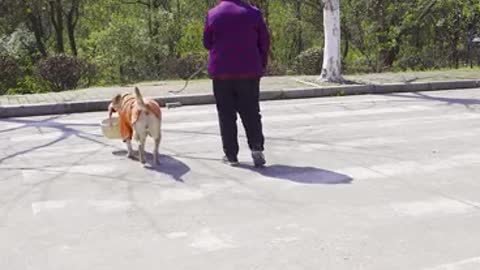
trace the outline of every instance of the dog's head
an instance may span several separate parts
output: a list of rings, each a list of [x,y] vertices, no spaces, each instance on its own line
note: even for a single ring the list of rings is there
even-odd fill
[[[121,110],[121,106],[123,98],[123,95],[119,94],[117,94],[117,95],[113,97],[109,106],[109,111],[112,112],[119,112]]]

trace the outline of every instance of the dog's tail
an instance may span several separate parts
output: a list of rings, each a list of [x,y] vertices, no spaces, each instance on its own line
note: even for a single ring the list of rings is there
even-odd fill
[[[143,98],[142,94],[141,94],[139,89],[137,88],[139,87],[135,87],[135,91],[134,89],[136,99],[138,104],[142,107],[146,107],[146,105]]]

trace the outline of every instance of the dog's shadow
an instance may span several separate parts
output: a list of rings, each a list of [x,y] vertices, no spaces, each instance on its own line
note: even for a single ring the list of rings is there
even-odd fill
[[[146,169],[156,171],[168,175],[176,181],[180,182],[184,182],[182,177],[190,171],[190,167],[183,162],[170,156],[161,154],[159,156],[160,165],[159,163],[158,165],[153,162],[153,154],[146,152],[146,160],[147,162],[145,166]],[[119,151],[114,151],[113,154],[119,156],[127,156],[127,150],[121,150]],[[138,161],[138,152],[135,152],[135,156],[134,160]]]
[[[311,167],[299,167],[284,165],[275,165],[267,166],[263,168],[256,168],[250,165],[242,164],[238,167],[245,169],[251,170],[264,176],[277,179],[286,180],[298,183],[307,184],[327,184],[331,185],[338,184],[350,184],[353,180],[350,176],[335,172],[317,168]]]

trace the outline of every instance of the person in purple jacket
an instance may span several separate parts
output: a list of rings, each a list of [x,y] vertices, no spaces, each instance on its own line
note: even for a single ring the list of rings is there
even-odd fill
[[[224,162],[234,166],[239,165],[237,156],[239,151],[237,131],[237,113],[239,114],[246,132],[248,143],[255,166],[260,167],[265,166],[264,147],[264,140],[259,101],[259,90],[260,78],[264,75],[267,65],[270,46],[270,39],[266,24],[260,10],[240,0],[220,0],[218,4],[209,11],[205,23],[203,41],[205,48],[209,50],[208,72],[213,81],[213,90],[216,102],[224,153],[225,153]]]

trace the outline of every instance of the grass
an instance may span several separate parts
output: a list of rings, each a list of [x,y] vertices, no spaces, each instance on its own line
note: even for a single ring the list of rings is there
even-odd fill
[[[468,68],[452,69],[442,69],[423,71],[388,72],[382,73],[374,73],[352,74],[344,75],[345,79],[353,83],[364,84],[374,84],[397,83],[406,83],[436,81],[470,80],[475,80],[480,79],[480,67],[476,67],[472,69]],[[317,82],[318,75],[312,76],[296,76],[301,79],[301,80],[321,86],[324,86],[339,85],[337,84]]]

